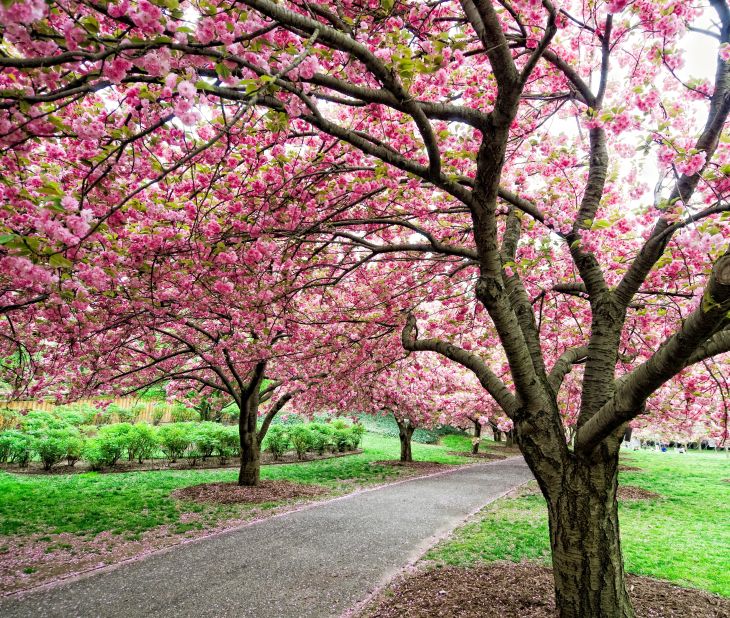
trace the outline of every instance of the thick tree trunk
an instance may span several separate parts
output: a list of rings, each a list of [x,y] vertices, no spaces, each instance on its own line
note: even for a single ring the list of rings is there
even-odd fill
[[[238,486],[255,486],[259,484],[260,476],[260,451],[256,432],[244,431],[239,431],[241,442],[241,461],[238,480]]]
[[[473,421],[474,425],[474,438],[472,448],[472,454],[476,455],[479,451],[480,441],[482,426],[478,421]]]
[[[566,448],[562,425],[538,422],[518,423],[512,432],[539,484],[547,502],[556,600],[560,618],[634,618],[634,613],[627,593],[620,542],[617,499],[618,455],[622,432],[596,448],[589,458],[581,458]]]
[[[395,414],[393,414],[399,429],[400,449],[400,462],[413,462],[411,444],[411,439],[416,427],[411,422],[409,419],[400,420]]]
[[[257,433],[257,423],[260,400],[260,386],[264,376],[265,362],[261,361],[257,366],[251,382],[242,396],[240,405],[239,427],[240,449],[241,461],[238,482],[238,486],[255,486],[259,484],[260,476],[260,443]]]
[[[549,500],[549,521],[557,604],[561,618],[576,618],[588,616],[599,618],[632,618],[634,614],[627,592],[620,543],[616,488],[617,458],[611,462],[585,466],[578,464],[572,466],[560,490],[551,493]]]

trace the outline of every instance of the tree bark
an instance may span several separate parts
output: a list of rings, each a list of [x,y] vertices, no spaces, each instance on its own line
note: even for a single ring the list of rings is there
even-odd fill
[[[411,439],[416,427],[411,422],[409,419],[400,419],[394,414],[395,419],[399,429],[400,449],[400,462],[412,462],[413,460],[412,456]]]
[[[569,450],[565,444],[562,426],[545,422],[518,422],[512,432],[539,484],[547,503],[556,603],[560,618],[635,618],[627,590],[620,541],[617,500],[619,447],[623,436],[623,428],[591,453],[589,457],[581,458]]]
[[[478,421],[473,421],[474,425],[474,438],[472,448],[472,454],[476,455],[479,451],[480,441],[482,426]]]
[[[238,486],[258,486],[260,479],[260,451],[256,433],[246,431],[241,437],[241,461],[238,480]]]
[[[506,447],[510,447],[514,446],[514,430],[509,430],[511,431],[505,432],[505,445]]]
[[[494,442],[501,442],[502,438],[502,433],[501,431],[496,424],[497,423],[490,423],[490,425],[492,429]]]
[[[241,459],[238,481],[238,486],[255,486],[259,484],[260,476],[260,444],[257,433],[257,423],[260,400],[260,386],[263,381],[266,363],[262,360],[257,365],[250,383],[242,394],[239,406],[240,411],[239,422],[240,453]]]
[[[616,495],[618,457],[608,461],[588,467],[581,464],[569,466],[571,470],[561,489],[551,493],[548,503],[550,535],[557,605],[561,618],[576,618],[588,616],[599,618],[633,618],[634,614],[626,587],[619,532],[618,511]]]

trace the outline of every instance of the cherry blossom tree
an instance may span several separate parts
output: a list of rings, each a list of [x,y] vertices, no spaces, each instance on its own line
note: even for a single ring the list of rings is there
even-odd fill
[[[129,194],[91,211],[102,226],[146,209],[143,193],[165,185],[167,177],[239,135],[241,144],[269,133],[284,164],[275,179],[292,178],[292,198],[269,209],[269,178],[257,186],[261,216],[247,233],[289,242],[308,263],[298,270],[294,287],[340,286],[389,306],[377,317],[369,310],[370,338],[402,328],[402,346],[411,353],[434,352],[471,371],[514,426],[515,437],[547,500],[557,602],[561,616],[633,616],[621,557],[616,496],[619,445],[627,424],[644,414],[661,388],[702,366],[721,376],[730,346],[730,256],[727,245],[728,147],[722,137],[730,105],[730,9],[722,0],[710,0],[706,9],[675,0],[550,1],[464,0],[457,2],[323,2],[252,0],[237,2],[96,2],[23,0],[2,7],[0,129],[9,155],[35,140],[64,145],[70,139],[104,147],[91,157],[74,156],[80,174],[107,178],[117,170],[116,155],[137,163],[143,152],[149,169],[131,175]],[[38,216],[12,223],[12,235],[55,239],[44,220],[59,221],[70,231],[69,215],[82,218],[92,180],[57,212],[39,199],[5,198]],[[715,76],[708,81],[683,66],[682,41],[689,32],[704,35]],[[339,337],[348,320],[357,325],[365,306],[357,299],[336,322]],[[63,257],[72,262],[75,240],[58,238]],[[721,407],[723,387],[714,380],[707,397]],[[198,196],[221,181],[214,175],[200,179]],[[12,244],[4,263],[8,273],[19,250]],[[162,158],[147,157],[147,145],[167,151]],[[306,160],[304,168],[291,169],[294,160]]]

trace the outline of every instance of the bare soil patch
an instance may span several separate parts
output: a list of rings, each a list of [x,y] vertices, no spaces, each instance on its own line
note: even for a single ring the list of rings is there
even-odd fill
[[[449,451],[448,454],[457,456],[488,460],[501,460],[505,459],[509,457],[509,455],[505,454],[492,453],[488,452],[479,452],[475,454],[470,452],[465,452]]]
[[[225,482],[209,483],[187,487],[175,490],[171,495],[177,499],[203,503],[226,504],[249,503],[255,504],[285,500],[304,497],[315,497],[327,493],[328,489],[324,487],[315,485],[308,485],[280,480],[276,481],[264,480],[258,486],[252,487],[239,486],[235,483]]]
[[[643,469],[639,467],[621,464],[618,468],[620,472],[621,471],[627,472],[634,471],[643,471]]]
[[[647,500],[660,498],[661,495],[651,491],[649,491],[639,487],[628,485],[619,485],[618,490],[618,499],[623,500]]]
[[[552,570],[530,563],[519,563],[500,562],[471,568],[449,567],[426,570],[401,578],[392,584],[370,605],[359,614],[359,618],[553,618],[557,616],[554,599]],[[730,599],[721,597],[699,590],[681,588],[666,582],[644,577],[628,576],[630,594],[638,618],[730,618]]]
[[[196,459],[186,458],[172,462],[164,458],[144,460],[142,464],[136,461],[120,460],[114,467],[106,467],[98,472],[105,473],[117,473],[168,470],[240,468],[240,458],[236,457],[227,458],[223,461],[218,457],[210,457],[205,459]],[[30,462],[27,467],[21,468],[14,464],[0,464],[0,470],[11,472],[15,474],[36,474],[43,475],[83,473],[91,471],[89,465],[82,461],[71,467],[63,463],[55,465],[48,471],[43,469],[42,462]],[[362,448],[357,450],[319,455],[307,452],[301,460],[294,452],[284,454],[275,460],[269,452],[261,453],[261,465],[275,465],[307,462],[359,454],[363,453]]]

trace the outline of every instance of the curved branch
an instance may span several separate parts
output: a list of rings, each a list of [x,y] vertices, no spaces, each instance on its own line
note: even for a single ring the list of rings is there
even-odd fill
[[[402,331],[401,339],[404,349],[411,351],[429,351],[438,353],[447,358],[454,361],[471,370],[479,380],[482,385],[491,395],[509,417],[513,417],[518,408],[517,400],[507,387],[489,368],[480,357],[461,348],[434,338],[428,339],[418,339],[416,319],[413,315],[409,315]]]
[[[583,363],[587,360],[588,348],[583,346],[566,350],[558,359],[550,372],[548,379],[550,384],[556,393],[559,390],[566,375],[570,373],[574,365]]]

